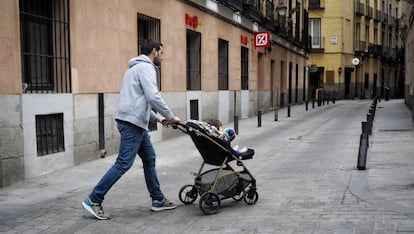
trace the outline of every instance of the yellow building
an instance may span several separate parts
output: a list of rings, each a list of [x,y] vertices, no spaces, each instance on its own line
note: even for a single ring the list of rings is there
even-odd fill
[[[401,16],[400,9],[400,1],[396,0],[343,0],[339,1],[319,0],[309,0],[309,33],[312,38],[309,59],[310,68],[309,93],[315,97],[315,90],[321,89],[325,95],[334,95],[338,98],[371,98],[377,95],[384,96],[388,94],[392,97],[402,97],[404,91],[403,87],[401,71],[403,45],[400,39],[397,23]]]
[[[234,118],[245,118],[253,116],[259,111],[268,111],[280,105],[299,103],[305,100],[307,83],[307,5],[305,0],[288,0],[278,8],[279,1],[265,0],[131,0],[113,1],[91,0],[0,0],[0,104],[0,187],[9,185],[19,180],[52,172],[117,152],[119,143],[119,136],[113,117],[121,81],[129,59],[138,55],[142,42],[147,39],[159,40],[164,44],[165,54],[158,83],[163,96],[175,114],[183,120],[218,118],[224,123],[232,122]],[[177,131],[161,128],[155,129],[149,133],[155,142],[177,135]],[[256,37],[258,32],[266,32],[260,37]]]

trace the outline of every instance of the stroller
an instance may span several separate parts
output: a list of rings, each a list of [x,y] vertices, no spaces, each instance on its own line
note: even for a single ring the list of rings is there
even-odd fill
[[[174,127],[189,135],[197,148],[203,159],[201,166],[198,173],[193,173],[195,180],[193,185],[184,185],[179,191],[179,200],[185,204],[192,204],[200,194],[199,207],[206,214],[213,214],[217,213],[223,199],[232,198],[236,201],[244,200],[248,205],[252,205],[256,203],[258,199],[258,194],[256,190],[256,183],[255,179],[249,171],[243,164],[242,160],[252,159],[255,150],[249,149],[241,154],[233,149],[229,141],[225,141],[215,135],[201,122],[190,120],[184,123],[177,123]],[[244,168],[237,172],[229,163],[234,160],[237,166]],[[206,164],[213,166],[212,169],[203,170]]]

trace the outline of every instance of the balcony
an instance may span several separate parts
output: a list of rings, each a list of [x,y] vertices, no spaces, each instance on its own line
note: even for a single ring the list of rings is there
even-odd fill
[[[261,1],[262,0],[244,0],[243,3],[243,11],[245,16],[250,19],[254,22],[260,22],[262,18],[260,11]]]
[[[358,55],[367,55],[369,51],[368,50],[368,42],[364,41],[356,41],[355,46],[355,54]]]
[[[325,0],[309,0],[309,10],[313,10],[324,9],[325,7]]]
[[[243,0],[218,0],[218,2],[232,9],[233,11],[238,12],[242,12],[243,10]]]
[[[373,8],[371,7],[367,7],[367,13],[366,17],[369,19],[372,19],[373,17]]]
[[[380,22],[381,20],[381,11],[379,10],[375,10],[374,19],[376,22]]]
[[[368,47],[368,53],[376,57],[381,56],[383,55],[382,46],[383,45],[370,44]]]
[[[396,18],[392,16],[390,16],[389,19],[389,25],[395,27],[396,25]]]
[[[365,12],[365,5],[357,0],[355,7],[355,14],[358,16],[364,16]]]
[[[309,51],[314,53],[323,52],[324,52],[325,37],[313,37],[309,36]]]
[[[269,30],[274,31],[275,29],[274,9],[274,5],[272,1],[268,0],[266,0],[266,8],[265,15],[262,20],[262,23],[265,28]]]
[[[382,16],[382,21],[380,21],[384,24],[388,24],[388,14],[383,13]]]

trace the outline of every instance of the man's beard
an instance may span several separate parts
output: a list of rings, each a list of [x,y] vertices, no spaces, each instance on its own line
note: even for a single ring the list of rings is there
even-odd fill
[[[155,58],[153,63],[157,66],[160,66],[161,64],[161,63],[160,59],[156,58]]]

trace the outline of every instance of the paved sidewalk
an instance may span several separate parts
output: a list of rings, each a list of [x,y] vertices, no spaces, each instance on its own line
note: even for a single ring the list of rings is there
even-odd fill
[[[284,233],[414,233],[414,135],[411,114],[401,100],[382,101],[378,103],[374,123],[373,133],[370,137],[366,170],[356,170],[361,121],[365,121],[372,100],[346,100],[313,109],[310,102],[306,112],[304,104],[292,106],[291,117],[287,119],[287,108],[281,108],[278,113],[279,121],[274,121],[274,111],[262,115],[262,128],[257,128],[257,116],[239,121],[239,135],[234,142],[242,146],[254,146],[256,152],[255,159],[244,161],[258,181],[259,202],[252,206],[227,200],[222,202],[223,207],[217,215],[204,216],[198,207],[198,201],[192,205],[181,205],[177,197],[179,186],[194,183],[190,172],[198,170],[201,160],[199,154],[188,136],[181,136],[154,144],[157,155],[157,167],[163,191],[169,199],[180,205],[175,211],[151,212],[148,194],[146,190],[141,163],[137,161],[108,194],[104,204],[105,210],[111,213],[111,220],[98,221],[83,211],[79,203],[90,193],[93,187],[114,161],[115,155],[110,156],[43,176],[26,180],[5,188],[0,188],[0,233]]]
[[[367,163],[365,171],[355,171],[352,178],[351,185],[351,192],[360,199],[377,206],[389,210],[414,218],[414,131],[410,113],[404,104],[402,100],[392,100],[390,101],[383,101],[378,103],[373,128],[373,133],[370,137],[367,155]]]

